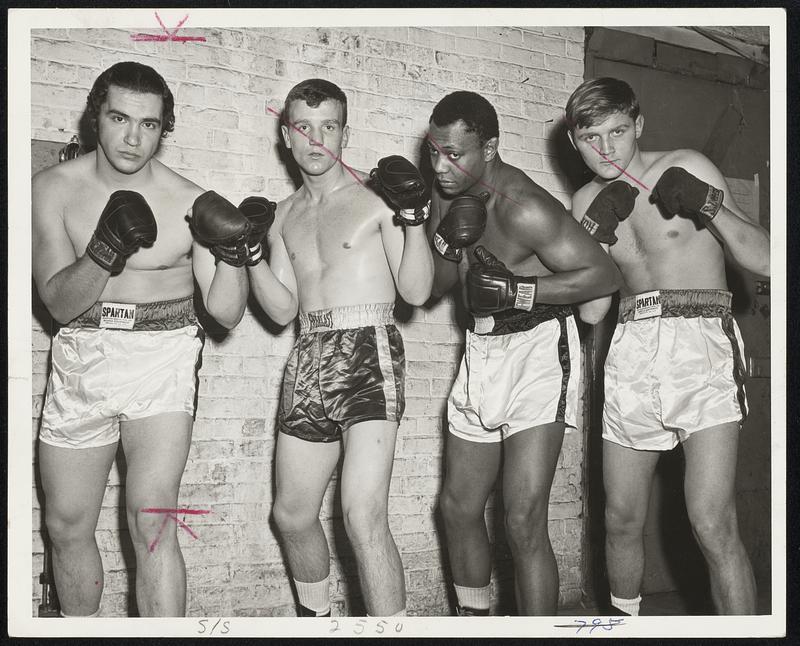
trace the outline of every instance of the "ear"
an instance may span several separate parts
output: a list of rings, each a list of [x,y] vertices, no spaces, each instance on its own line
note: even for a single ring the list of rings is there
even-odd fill
[[[492,161],[496,156],[498,151],[499,139],[498,137],[493,137],[488,139],[483,146],[483,158],[485,162]]]
[[[287,149],[291,149],[291,144],[289,136],[289,129],[285,124],[280,126],[284,142]]]
[[[574,140],[574,136],[572,130],[568,129],[567,132],[568,138],[573,148],[577,151],[577,147]]]
[[[348,125],[345,125],[343,129],[342,144],[341,143],[342,148],[344,148],[348,145],[350,129]]]
[[[635,134],[637,140],[642,133],[643,129],[644,119],[643,115],[640,114],[635,121]]]

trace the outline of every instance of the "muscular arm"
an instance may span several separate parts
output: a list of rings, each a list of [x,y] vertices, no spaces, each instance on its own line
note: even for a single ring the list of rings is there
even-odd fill
[[[430,297],[434,273],[433,260],[424,225],[402,227],[395,224],[392,219],[391,213],[387,212],[380,222],[381,238],[399,295],[409,304],[417,306],[423,305]]]
[[[45,171],[34,176],[32,183],[32,259],[34,279],[40,296],[53,318],[61,323],[66,323],[85,311],[97,301],[110,277],[110,272],[102,268],[85,254],[78,258],[66,230],[63,218],[63,204],[60,198],[64,194],[64,188]]]
[[[611,294],[586,301],[578,304],[577,306],[580,319],[588,324],[595,325],[602,321],[610,308],[612,300]],[[591,201],[586,199],[587,192],[579,190],[573,197],[572,212],[572,217],[578,222],[580,222],[588,207]],[[609,245],[598,243],[603,250],[608,254]]]
[[[458,263],[446,260],[437,253],[433,253],[432,257],[434,273],[432,288],[432,295],[437,298],[443,297],[459,280],[458,269]],[[428,245],[432,247],[432,239],[444,215],[442,201],[434,189],[431,201],[431,216],[427,223],[426,237]]]
[[[234,267],[224,262],[220,262],[215,265],[215,260],[210,250],[195,241],[192,248],[192,266],[207,311],[218,323],[228,329],[235,327],[241,320],[244,313],[248,291],[248,284],[246,272],[243,267]]]
[[[540,260],[554,274],[538,277],[536,301],[541,303],[562,304],[580,303],[602,296],[609,295],[618,289],[620,278],[619,272],[611,259],[577,222],[567,214],[564,208],[554,197],[549,200],[538,199],[528,204],[526,212],[517,217],[519,235],[530,241],[534,251]]]
[[[692,174],[724,192],[724,199],[722,207],[707,227],[712,234],[723,243],[734,260],[746,270],[764,276],[770,276],[770,242],[769,233],[759,225],[751,221],[735,203],[728,185],[719,169],[703,155],[694,151],[686,151],[686,162],[679,165]]]
[[[249,269],[250,285],[256,300],[268,316],[279,325],[286,325],[294,319],[298,312],[298,305],[296,279],[282,235],[276,232],[274,228],[268,234],[268,241],[270,252],[270,260],[269,265],[264,261]]]

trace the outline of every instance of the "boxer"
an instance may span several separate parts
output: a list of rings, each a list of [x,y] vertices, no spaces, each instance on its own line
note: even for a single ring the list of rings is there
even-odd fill
[[[330,615],[329,548],[318,516],[324,493],[343,450],[340,484],[345,528],[354,551],[367,614],[385,616],[406,613],[403,567],[388,525],[388,495],[397,428],[403,412],[405,363],[402,339],[392,316],[397,295],[412,305],[422,305],[429,297],[434,270],[424,225],[429,210],[424,182],[412,164],[396,155],[381,160],[369,177],[346,166],[339,158],[348,138],[346,95],[336,85],[321,79],[310,79],[297,84],[286,97],[281,128],[284,143],[291,152],[303,179],[302,187],[277,205],[275,221],[267,235],[270,260],[248,268],[252,291],[268,316],[285,326],[299,314],[300,332],[286,366],[279,409],[276,460],[276,493],[273,512],[297,591],[300,616]]]
[[[440,500],[459,615],[480,615],[489,613],[491,564],[489,540],[484,519],[485,506],[502,466],[506,532],[514,562],[518,614],[555,614],[559,589],[557,568],[547,529],[549,495],[565,428],[576,426],[580,372],[580,343],[571,305],[616,291],[618,274],[598,244],[567,214],[561,203],[517,168],[505,163],[498,154],[499,126],[495,109],[484,97],[472,92],[455,92],[442,98],[431,114],[427,144],[436,181],[431,204],[430,228],[436,251],[434,293],[440,295],[458,283],[471,316],[463,359],[447,402],[448,434],[445,452],[446,470]]]
[[[722,174],[705,156],[693,150],[643,151],[637,146],[644,120],[631,87],[623,81],[610,77],[583,82],[568,99],[566,114],[570,140],[595,177],[573,196],[573,214],[604,247],[622,273],[621,303],[605,367],[605,397],[603,413],[603,469],[606,500],[606,555],[612,606],[622,614],[638,615],[644,566],[643,532],[654,472],[660,454],[682,444],[686,462],[685,495],[690,524],[708,564],[713,601],[720,614],[752,614],[755,610],[755,585],[751,567],[738,532],[734,488],[738,432],[746,413],[742,340],[731,312],[724,262],[725,251],[744,268],[757,274],[769,275],[769,235],[764,229],[749,220],[734,202]],[[604,298],[581,306],[581,317],[594,324],[603,318],[611,302]]]
[[[127,464],[125,492],[127,520],[136,558],[136,599],[141,616],[181,616],[185,614],[186,582],[184,562],[177,541],[175,524],[163,515],[142,509],[176,509],[179,485],[189,449],[196,397],[196,372],[204,339],[192,306],[195,279],[208,312],[227,329],[236,325],[243,313],[247,294],[246,263],[251,255],[248,241],[254,230],[247,217],[221,196],[203,189],[166,167],[154,157],[162,139],[174,129],[174,100],[166,82],[153,68],[134,62],[120,62],[99,74],[88,97],[87,109],[97,136],[97,150],[39,172],[32,178],[33,274],[40,297],[60,328],[53,338],[51,364],[39,437],[39,462],[45,498],[45,521],[52,545],[55,582],[63,616],[98,616],[103,586],[103,567],[94,534],[109,473],[121,437]]]

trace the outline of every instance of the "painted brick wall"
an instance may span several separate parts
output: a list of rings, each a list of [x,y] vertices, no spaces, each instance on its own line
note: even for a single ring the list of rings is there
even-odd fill
[[[316,75],[336,82],[348,93],[351,136],[345,160],[355,168],[368,169],[382,156],[398,152],[418,161],[430,111],[443,94],[462,88],[482,92],[497,108],[500,118],[502,155],[568,204],[569,189],[555,162],[551,137],[570,92],[583,80],[583,28],[477,27],[449,28],[306,28],[182,30],[182,34],[206,37],[206,43],[133,42],[127,30],[39,30],[32,38],[32,138],[65,142],[76,132],[88,89],[100,71],[120,60],[136,60],[154,66],[168,80],[176,99],[176,128],[159,151],[160,159],[180,173],[236,202],[247,194],[262,193],[277,201],[295,189],[280,157],[277,119],[264,106],[280,110],[285,93],[299,80]],[[188,578],[189,615],[294,615],[292,593],[270,518],[275,413],[283,366],[294,337],[292,326],[280,332],[265,324],[263,315],[249,310],[241,324],[224,339],[209,339],[205,347],[194,439],[180,493],[180,504],[213,511],[191,522],[197,541],[180,531]],[[409,614],[438,615],[449,612],[441,546],[434,512],[441,479],[443,438],[442,421],[448,389],[455,374],[463,335],[453,321],[453,300],[446,299],[430,309],[417,309],[402,327],[408,356],[407,412],[399,430],[390,499],[391,525],[406,568]],[[551,496],[550,531],[561,572],[561,604],[576,604],[582,594],[582,478],[583,434],[567,434]],[[97,533],[106,572],[103,616],[123,616],[128,610],[133,557],[120,508],[120,473],[114,466],[104,500]],[[331,548],[334,612],[347,612],[356,571],[345,538],[334,480],[322,508]],[[33,439],[37,432],[48,361],[50,336],[34,322]],[[42,565],[41,508],[33,509],[33,609],[42,593],[37,579]],[[498,537],[495,598],[511,596],[509,550]],[[490,527],[503,531],[491,503],[487,512]]]

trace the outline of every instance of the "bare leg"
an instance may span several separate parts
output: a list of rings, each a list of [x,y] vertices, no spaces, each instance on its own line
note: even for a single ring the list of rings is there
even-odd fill
[[[319,518],[320,509],[325,491],[338,461],[341,447],[339,442],[327,443],[309,442],[278,432],[276,459],[276,496],[273,506],[273,517],[278,527],[291,572],[296,580],[304,582],[318,582],[329,576],[330,558],[328,545]]]
[[[564,423],[554,423],[540,426],[514,434],[505,442],[505,455],[503,469],[503,488],[506,529],[515,567],[518,615],[555,615],[558,603],[559,585],[557,565],[548,534],[548,518],[549,496],[564,433]]]
[[[640,451],[603,440],[603,472],[606,500],[605,520],[606,526],[606,558],[611,594],[622,599],[633,599],[639,595],[644,573],[644,544],[643,535],[653,478],[660,453],[652,451]]]
[[[448,433],[446,443],[446,470],[439,504],[444,519],[449,559],[453,578],[456,585],[472,588],[482,588],[490,583],[491,571],[491,556],[489,539],[485,521],[485,508],[487,500],[494,487],[499,471],[501,456],[501,443],[483,443],[467,441]]]
[[[718,613],[738,615],[754,614],[756,609],[755,583],[750,562],[739,535],[735,501],[735,476],[739,431],[737,422],[703,430],[691,435],[683,444],[686,460],[685,493],[688,512],[693,531],[708,564],[713,601]]]
[[[121,423],[121,436],[127,464],[126,497],[128,525],[136,556],[136,597],[140,616],[185,616],[186,602],[186,575],[184,562],[177,539],[177,523],[166,514],[141,511],[148,508],[165,509],[177,509],[180,482],[185,466],[191,441],[192,417],[182,411],[157,415]]]
[[[116,451],[117,442],[102,447],[79,449],[62,448],[39,442],[39,461],[45,497],[45,520],[53,550],[53,567],[55,582],[62,611],[69,616],[84,616],[93,614],[98,610],[102,594],[104,580],[102,563],[95,537],[95,531],[109,473]]]
[[[345,456],[342,472],[342,503],[346,530],[354,550],[359,570],[359,575],[367,613],[373,616],[390,616],[406,608],[405,582],[402,562],[389,528],[388,519],[388,495],[393,463],[397,423],[377,420],[355,424],[343,434]]]

